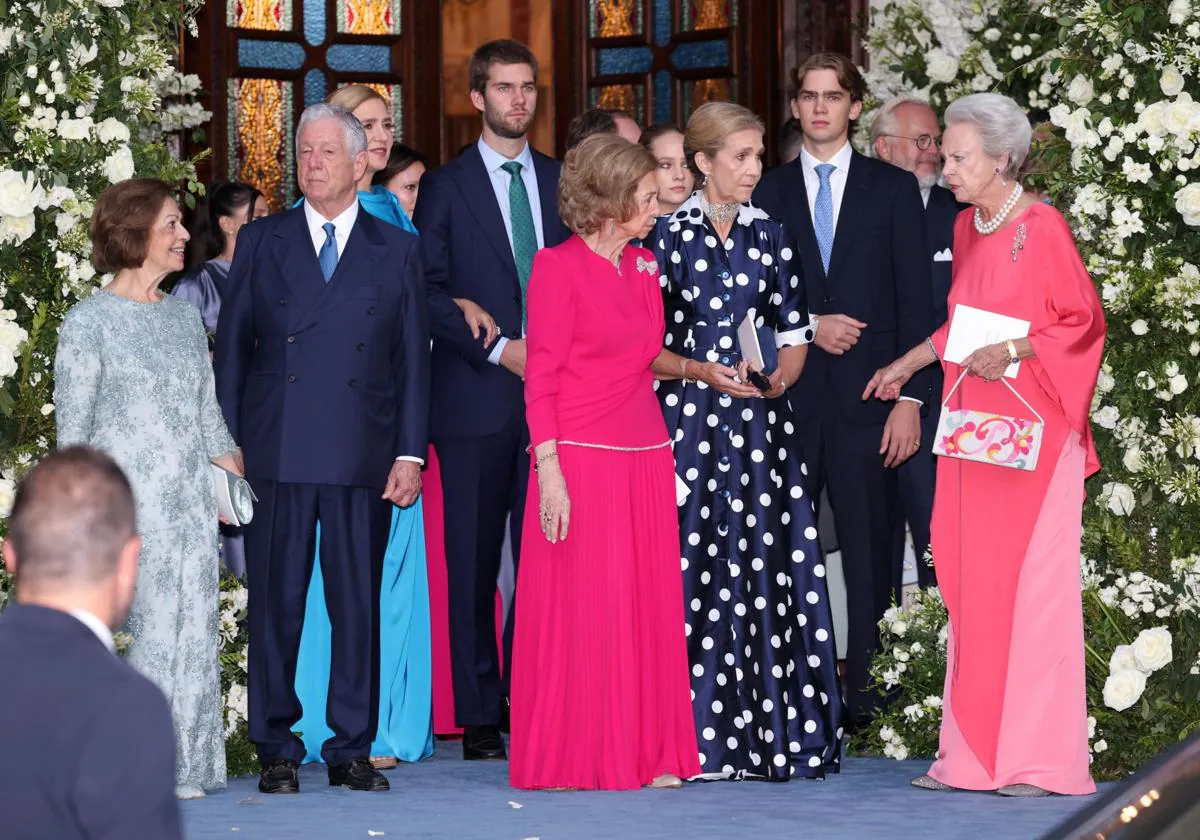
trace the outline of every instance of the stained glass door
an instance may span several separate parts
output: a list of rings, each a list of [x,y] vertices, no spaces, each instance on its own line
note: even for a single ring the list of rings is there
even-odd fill
[[[419,113],[411,101],[411,89],[431,72],[437,79],[437,17],[433,17],[434,44],[423,51],[414,49],[423,29],[429,27],[428,0],[270,0],[228,0],[209,4],[200,21],[201,32],[194,43],[185,43],[184,57],[190,71],[199,73],[212,98],[213,118],[209,139],[213,154],[209,172],[213,178],[246,181],[260,188],[277,211],[296,199],[294,148],[294,129],[303,107],[323,100],[329,91],[350,83],[368,84],[389,97],[395,111],[398,138],[413,142],[412,120]],[[441,107],[436,87],[422,105],[436,113]],[[433,126],[435,138],[441,126]]]
[[[574,0],[559,5],[569,22],[566,30],[575,33],[574,40],[558,51],[560,80],[564,70],[575,69],[574,89],[559,91],[559,110],[569,116],[584,107],[623,108],[644,124],[655,122],[684,123],[696,106],[710,100],[736,100],[758,111],[767,120],[769,132],[776,124],[780,36],[778,0]]]

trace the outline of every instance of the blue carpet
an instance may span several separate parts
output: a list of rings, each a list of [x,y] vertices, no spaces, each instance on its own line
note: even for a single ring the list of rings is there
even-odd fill
[[[387,794],[358,793],[328,786],[323,765],[306,765],[300,772],[301,793],[297,796],[263,796],[257,791],[256,778],[231,779],[230,788],[201,800],[181,803],[187,838],[316,840],[426,838],[525,840],[573,840],[587,838],[811,838],[818,840],[959,840],[963,838],[1033,840],[1088,803],[1090,798],[1007,799],[988,794],[938,793],[914,789],[907,782],[927,769],[927,762],[864,758],[847,759],[842,773],[822,782],[801,780],[780,784],[760,782],[719,782],[690,784],[681,790],[645,790],[633,792],[533,793],[509,788],[506,762],[463,762],[458,744],[440,741],[434,757],[418,765],[403,765],[387,773],[393,789]]]

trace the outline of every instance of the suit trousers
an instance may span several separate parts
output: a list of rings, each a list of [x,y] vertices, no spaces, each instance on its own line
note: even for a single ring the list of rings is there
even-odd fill
[[[912,534],[919,586],[925,588],[937,585],[934,570],[924,559],[930,544],[930,531],[935,488],[936,462],[932,449],[940,416],[940,404],[934,404],[921,420],[921,449],[897,468],[899,514],[896,525],[895,569],[897,574],[896,589],[900,588],[905,547],[905,522]]]
[[[515,570],[519,562],[522,526],[530,465],[528,432],[523,413],[515,416],[498,432],[487,436],[444,438],[433,441],[441,467],[445,517],[445,551],[447,564],[451,654],[456,723],[460,726],[497,725],[500,721],[502,698],[507,696],[516,600],[514,596],[503,631],[503,675],[498,655],[495,628],[495,595],[507,521]]]
[[[810,499],[819,500],[823,488],[832,507],[847,591],[848,630],[844,681],[848,719],[852,726],[863,724],[880,699],[867,691],[871,661],[879,647],[878,622],[892,601],[895,580],[893,534],[896,511],[896,473],[885,467],[879,451],[883,425],[856,425],[837,418],[811,418],[799,426],[808,471]]]
[[[260,760],[291,759],[300,763],[306,754],[302,741],[290,731],[303,714],[295,689],[296,668],[315,547],[317,522],[321,524],[320,562],[331,629],[330,679],[326,715],[332,734],[320,751],[327,765],[337,765],[357,757],[367,757],[376,731],[379,702],[379,603],[383,561],[390,527],[391,503],[381,497],[380,489],[329,485],[284,483],[255,479],[252,484],[259,499],[252,522],[245,527],[249,613],[249,737],[257,746]]]

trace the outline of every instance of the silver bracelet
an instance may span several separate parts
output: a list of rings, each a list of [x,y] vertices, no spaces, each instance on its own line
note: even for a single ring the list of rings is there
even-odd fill
[[[933,355],[935,361],[940,361],[940,358],[937,352],[934,344],[931,337],[927,337],[926,343]]]

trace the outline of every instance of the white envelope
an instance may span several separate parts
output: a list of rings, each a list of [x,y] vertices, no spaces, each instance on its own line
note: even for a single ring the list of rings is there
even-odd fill
[[[934,262],[952,261],[952,250],[948,247],[935,253],[933,259]]]
[[[686,482],[677,473],[675,474],[676,480],[677,506],[682,506],[685,502],[691,491]]]
[[[983,346],[1028,337],[1031,322],[962,304],[957,304],[951,317],[949,333],[943,359],[960,365],[975,350]],[[1020,363],[1009,365],[1004,375],[1009,378],[1017,378]]]
[[[739,325],[737,331],[740,352],[744,360],[750,363],[752,367],[761,371],[764,366],[764,359],[758,337],[756,325],[756,311],[753,307],[747,310],[747,315]]]

